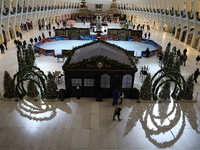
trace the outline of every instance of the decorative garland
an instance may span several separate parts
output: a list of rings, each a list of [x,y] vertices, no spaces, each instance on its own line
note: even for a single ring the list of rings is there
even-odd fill
[[[27,92],[26,91],[23,84],[23,81],[30,80],[34,81],[38,86],[40,89],[41,93],[41,97],[44,98],[46,93],[46,87],[45,80],[47,80],[47,78],[43,71],[41,70],[37,67],[29,65],[22,67],[16,74],[15,74],[13,78],[13,81],[14,83],[17,78],[17,84],[15,85],[15,89],[16,97],[20,98],[21,99],[25,96]],[[42,86],[41,88],[40,83],[30,78],[30,76],[37,76],[39,80],[40,79]],[[24,74],[27,70],[34,70],[32,69],[37,69],[42,75],[37,74],[35,71],[28,72]]]
[[[127,50],[126,50],[119,46],[114,44],[112,44],[102,40],[95,40],[89,43],[84,44],[80,46],[76,47],[73,48],[70,53],[67,60],[62,67],[64,71],[65,70],[71,68],[73,68],[86,63],[86,62],[93,61],[100,59],[106,60],[111,63],[114,64],[122,66],[128,69],[130,69],[136,72],[137,72],[138,69],[137,68],[134,62],[131,57],[128,53]],[[118,50],[123,50],[127,56],[129,60],[130,61],[132,66],[122,63],[116,60],[111,59],[106,56],[98,55],[90,57],[92,58],[84,59],[81,61],[70,64],[69,63],[76,50],[80,49],[84,47],[89,46],[100,42],[109,46],[113,48],[120,49]]]
[[[161,88],[161,84],[162,86],[166,81],[164,81],[159,84],[159,82],[160,82],[162,78],[167,77],[168,79],[167,81],[171,81],[175,82],[175,87],[173,92],[172,93],[173,96],[175,96],[175,94],[177,91],[177,87],[178,85],[180,89],[179,90],[178,97],[176,98],[180,98],[180,96],[182,92],[183,90],[184,92],[185,86],[185,82],[184,78],[181,74],[181,73],[176,70],[176,69],[168,67],[164,68],[163,68],[156,72],[152,78],[152,82],[155,79],[158,74],[164,72],[164,74],[163,74],[155,80],[152,86],[153,99],[156,100],[157,100],[157,93],[160,86]],[[181,83],[182,80],[182,85]]]

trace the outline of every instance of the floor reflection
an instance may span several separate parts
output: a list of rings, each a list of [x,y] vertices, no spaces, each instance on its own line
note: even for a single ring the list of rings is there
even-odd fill
[[[169,148],[173,146],[181,137],[183,134],[186,127],[186,120],[187,118],[189,122],[192,127],[196,132],[197,133],[199,133],[197,121],[198,119],[196,115],[195,108],[191,114],[192,110],[184,106],[188,104],[186,103],[177,103],[171,102],[159,103],[141,104],[138,106],[137,104],[133,105],[132,110],[132,111],[129,116],[129,119],[126,125],[125,131],[124,132],[124,136],[128,134],[129,134],[136,125],[137,121],[141,121],[140,122],[145,133],[146,138],[153,144],[157,147],[160,148]],[[177,132],[173,132],[174,128]],[[144,112],[141,114],[139,113]],[[162,139],[160,138],[163,137]]]
[[[59,103],[48,102],[42,101],[36,101],[38,102],[32,101],[28,101],[24,99],[22,101],[18,102],[16,109],[22,117],[25,117],[29,119],[29,120],[40,121],[47,121],[52,119],[56,116],[58,109],[67,113],[67,114],[71,114],[72,112],[71,108],[67,105],[69,104],[63,102],[60,106]]]

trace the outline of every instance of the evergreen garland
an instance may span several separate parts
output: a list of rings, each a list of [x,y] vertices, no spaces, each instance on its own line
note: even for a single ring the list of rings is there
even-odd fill
[[[45,96],[46,90],[46,86],[45,81],[47,78],[43,71],[41,71],[38,67],[32,66],[30,66],[28,65],[23,67],[14,75],[13,80],[14,84],[16,80],[15,91],[16,98],[17,97],[21,99],[23,99],[23,98],[27,93],[24,87],[23,82],[29,80],[31,80],[38,86],[40,90],[41,98],[44,98]],[[39,74],[33,70],[38,70],[41,73]],[[38,80],[34,80],[34,77],[37,76]],[[26,71],[28,70],[32,70],[31,72]]]
[[[140,92],[140,99],[145,100],[151,100],[152,96],[152,88],[151,75],[149,74],[148,73],[141,87]]]
[[[175,87],[171,95],[174,98],[180,98],[180,95],[185,86],[185,81],[183,77],[180,72],[180,61],[178,56],[177,58],[177,54],[176,47],[173,47],[171,52],[170,50],[170,47],[171,46],[167,45],[162,62],[163,65],[162,65],[160,70],[156,72],[152,79],[153,85],[152,87],[153,97],[154,100],[157,100],[157,93],[161,87],[166,88],[164,87],[168,85],[162,85],[166,83],[166,84],[170,84],[167,82],[174,82],[175,85],[173,86]],[[170,93],[170,91],[163,95],[164,92],[162,91],[164,89],[160,90],[163,92],[159,94],[159,97],[168,97],[167,93]]]
[[[193,75],[194,74],[190,75],[187,79],[185,83],[185,88],[182,93],[181,95],[181,99],[188,100],[192,100],[193,99],[194,85]]]
[[[93,61],[101,59],[105,60],[113,64],[119,65],[128,69],[135,70],[133,71],[137,72],[137,68],[134,62],[131,57],[128,53],[127,50],[126,50],[119,46],[114,44],[109,43],[103,40],[95,40],[89,43],[87,43],[77,47],[74,47],[71,51],[68,57],[68,58],[62,67],[64,71],[65,70],[71,68],[76,67],[80,65],[84,64],[90,61]],[[75,51],[84,47],[89,46],[100,42],[116,49],[123,50],[127,56],[130,62],[131,62],[131,66],[120,62],[116,60],[110,59],[108,57],[100,55],[97,55],[87,59],[84,59],[81,61],[70,64],[69,64],[71,59],[74,54]]]
[[[12,82],[12,77],[10,75],[6,70],[4,73],[4,79],[3,83],[4,87],[4,92],[3,97],[6,98],[14,98],[15,97],[15,93],[14,89],[15,85],[13,81]]]

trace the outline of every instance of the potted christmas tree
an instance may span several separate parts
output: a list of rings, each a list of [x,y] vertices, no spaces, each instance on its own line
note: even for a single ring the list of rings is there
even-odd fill
[[[140,92],[140,100],[151,100],[152,96],[152,88],[151,75],[149,74],[148,73],[141,87]]]
[[[58,89],[57,85],[54,80],[54,77],[49,71],[48,76],[46,87],[46,99],[49,100],[57,99],[58,97]]]
[[[5,71],[4,76],[4,80],[3,84],[4,86],[4,92],[3,97],[6,98],[10,98],[8,99],[12,98],[15,98],[15,93],[14,89],[15,85],[13,81],[12,82],[12,77],[10,75],[7,71]]]
[[[27,95],[28,99],[32,99],[37,100],[37,96],[39,95],[39,91],[38,93],[37,88],[34,82],[35,81],[29,80],[27,87]]]

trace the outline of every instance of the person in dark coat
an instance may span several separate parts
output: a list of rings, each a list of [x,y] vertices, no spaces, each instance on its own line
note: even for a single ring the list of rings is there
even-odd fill
[[[148,35],[148,39],[150,39],[151,33],[149,31]]]
[[[18,44],[17,47],[18,51],[21,51],[21,48]]]
[[[170,47],[171,46],[171,42],[170,42],[166,45]]]
[[[35,43],[37,43],[37,37],[34,38]]]
[[[15,38],[14,43],[17,47],[18,43],[18,42]]]
[[[118,118],[118,121],[121,121],[123,119],[120,119],[120,116],[122,108],[119,107],[118,104],[115,104],[115,108],[113,118],[113,120],[117,120],[115,118],[116,114]]]
[[[25,39],[23,42],[23,47],[26,48],[27,43]]]
[[[38,39],[40,42],[42,40],[41,36],[39,36]]]
[[[194,79],[195,83],[197,83],[197,79],[200,73],[198,68],[194,73]]]
[[[186,55],[187,51],[187,49],[184,49],[183,52],[184,55]]]
[[[181,52],[180,49],[178,49],[176,54],[177,56],[177,58],[181,56]]]
[[[20,32],[16,31],[16,36],[19,37],[19,33]]]
[[[6,39],[5,41],[4,39],[4,43],[3,43],[6,49],[7,50],[8,50],[7,45]]]
[[[147,36],[147,33],[144,34],[145,40]]]
[[[4,49],[6,48],[2,45],[4,44],[0,44],[1,54],[4,54],[5,53]]]
[[[44,33],[42,33],[42,37],[44,40],[45,37]]]
[[[49,37],[51,37],[51,31],[49,31]]]
[[[200,59],[200,57],[199,54],[196,58],[196,64],[197,66]]]
[[[181,56],[182,64],[183,65],[185,66],[186,64],[187,59],[187,55],[182,54]]]
[[[30,38],[30,42],[33,46],[33,38]]]
[[[150,55],[150,51],[148,47],[147,46],[146,53],[146,57],[147,59]]]
[[[22,39],[22,33],[21,32],[19,33],[20,39]]]
[[[17,42],[20,47],[22,46],[22,42],[18,40]]]
[[[37,26],[39,27],[39,30],[41,30],[41,25]]]

